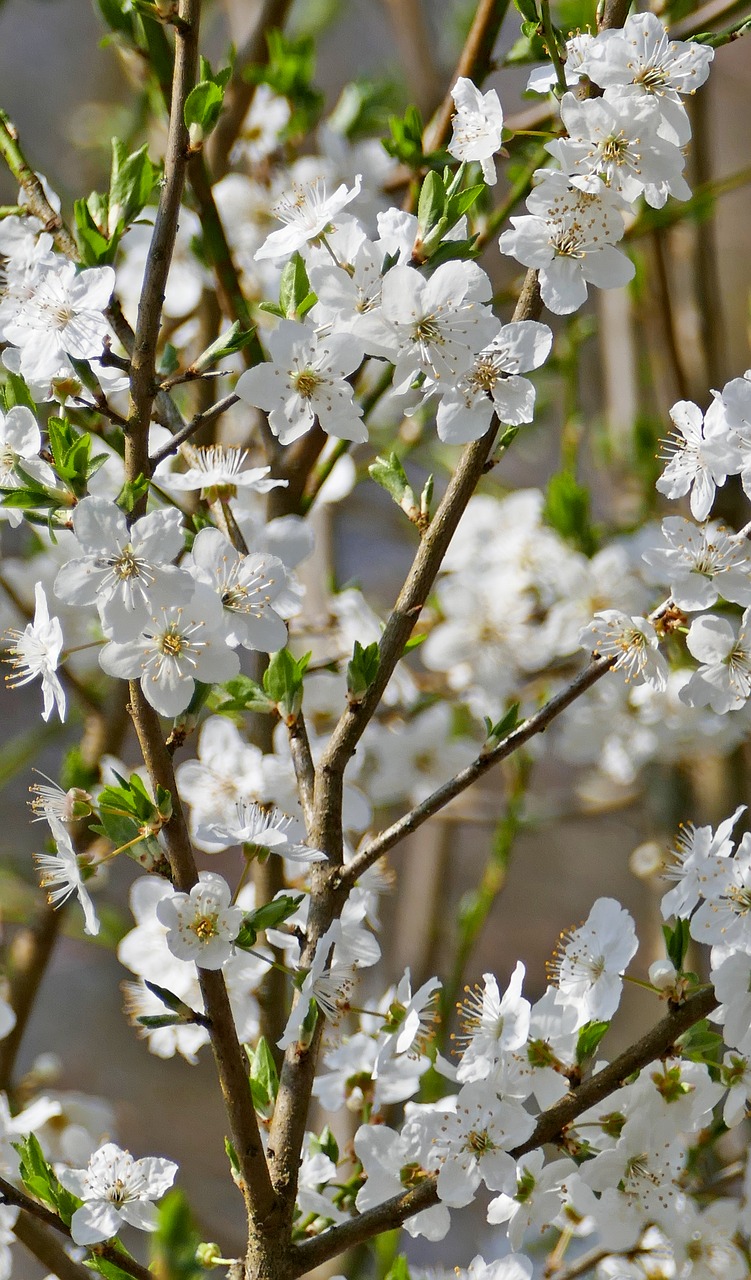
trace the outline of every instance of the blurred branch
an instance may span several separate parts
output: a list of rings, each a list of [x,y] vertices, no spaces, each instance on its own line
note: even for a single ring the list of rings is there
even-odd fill
[[[65,912],[65,906],[57,909],[46,903],[41,908],[34,924],[23,928],[14,936],[8,955],[9,987],[7,998],[16,1016],[16,1022],[9,1034],[0,1043],[0,1091],[7,1091],[11,1085],[16,1061],[26,1027],[40,986],[59,935]]]
[[[22,1210],[12,1230],[16,1237],[45,1268],[60,1280],[91,1280],[92,1271],[70,1257],[59,1238],[50,1230],[29,1213]]]
[[[415,102],[424,117],[433,110],[440,98],[440,72],[433,55],[433,42],[427,28],[421,0],[381,0],[390,18],[396,44],[409,89],[411,100]]]
[[[227,174],[231,149],[240,131],[256,90],[256,84],[244,76],[248,67],[265,62],[267,52],[266,34],[270,29],[284,27],[293,0],[262,0],[257,7],[257,16],[245,41],[237,52],[233,73],[225,93],[223,111],[207,145],[208,167],[214,182]]]

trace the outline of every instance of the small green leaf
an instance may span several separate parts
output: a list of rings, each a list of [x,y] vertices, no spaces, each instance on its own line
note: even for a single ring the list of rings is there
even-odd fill
[[[222,714],[231,714],[235,712],[251,711],[265,713],[270,713],[275,710],[275,703],[269,698],[260,685],[245,675],[241,675],[228,681],[220,686],[219,693],[228,695],[226,699],[219,702],[215,709]]]
[[[562,537],[584,553],[591,556],[597,550],[597,539],[591,523],[589,492],[570,471],[564,470],[552,476],[548,484],[544,510],[544,518]]]
[[[416,521],[419,516],[419,507],[402,465],[397,455],[393,452],[385,457],[377,456],[375,462],[369,466],[368,471],[372,479],[387,491],[395,502],[408,516],[411,520]]]
[[[576,1059],[577,1065],[581,1066],[592,1057],[609,1027],[609,1022],[592,1021],[586,1024],[579,1032],[576,1050]]]
[[[134,481],[125,481],[116,499],[116,503],[124,512],[129,513],[148,495],[150,480],[140,472]]]
[[[37,408],[26,383],[20,375],[8,371],[5,375],[6,380],[0,392],[5,412],[18,405],[29,408],[36,416]]]
[[[157,1227],[151,1238],[151,1268],[156,1276],[167,1277],[171,1280],[198,1280],[206,1274],[196,1258],[201,1238],[193,1218],[187,1199],[180,1189],[172,1189],[163,1198],[157,1208]]]
[[[446,191],[443,180],[438,172],[431,170],[426,175],[423,181],[418,202],[418,222],[417,239],[424,242],[430,233],[437,225],[443,216],[446,203]]]
[[[279,1078],[273,1056],[267,1040],[262,1035],[254,1052],[246,1046],[250,1064],[250,1087],[256,1112],[267,1120],[272,1117],[279,1086]]]
[[[353,704],[361,702],[368,690],[374,682],[378,671],[379,663],[379,642],[373,642],[363,648],[359,641],[355,640],[353,654],[347,669],[347,695],[349,702]]]
[[[111,140],[112,154],[107,219],[107,229],[110,237],[120,236],[149,203],[159,182],[160,169],[149,160],[147,143],[130,155],[125,144],[117,138]]]
[[[663,924],[663,934],[665,939],[667,955],[676,971],[681,973],[690,940],[689,919],[678,919],[673,929],[668,924]]]
[[[303,690],[303,677],[311,656],[310,652],[298,660],[285,648],[272,655],[263,677],[263,689],[267,696],[276,706],[281,716],[288,723],[296,718],[302,706]]]
[[[296,252],[284,267],[280,281],[279,302],[280,310],[285,317],[293,319],[301,317],[301,310],[311,297],[314,300],[307,307],[308,311],[317,299],[311,292],[309,280],[304,262],[300,254]]]
[[[222,334],[192,363],[191,368],[195,373],[200,373],[211,368],[224,358],[241,350],[255,337],[255,329],[244,330],[239,322],[235,322],[228,331]]]
[[[492,749],[512,733],[519,723],[519,715],[520,703],[514,702],[501,719],[494,726],[489,719],[485,720],[487,731],[486,744]]]
[[[214,81],[208,80],[201,80],[189,93],[184,106],[184,119],[186,127],[197,126],[204,139],[215,125],[221,112],[224,96],[224,89]]]

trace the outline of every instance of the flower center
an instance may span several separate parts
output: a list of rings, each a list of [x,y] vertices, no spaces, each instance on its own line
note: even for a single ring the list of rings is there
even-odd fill
[[[600,146],[600,152],[602,159],[608,163],[613,163],[617,165],[623,164],[626,161],[629,144],[628,140],[622,132],[616,136],[612,135],[603,141]]]
[[[130,543],[122,551],[118,558],[113,558],[110,563],[114,576],[122,581],[139,576],[139,563]]]
[[[169,657],[178,657],[185,646],[184,637],[176,630],[176,624],[171,624],[168,630],[161,635],[159,642],[159,648],[162,653]]]
[[[666,71],[662,68],[657,66],[651,66],[643,69],[634,76],[634,83],[641,85],[646,92],[651,93],[656,93],[663,89],[667,82],[668,78]]]
[[[305,369],[294,375],[292,381],[299,395],[305,399],[310,399],[314,394],[323,381],[322,377],[312,369]]]
[[[208,914],[197,917],[190,923],[190,928],[201,942],[208,942],[217,932],[217,914]]]
[[[466,1144],[468,1149],[472,1151],[475,1155],[479,1157],[495,1150],[495,1146],[487,1130],[479,1131],[472,1131],[469,1133]]]

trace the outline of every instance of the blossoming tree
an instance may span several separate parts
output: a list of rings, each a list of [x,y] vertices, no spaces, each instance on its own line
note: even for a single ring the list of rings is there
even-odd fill
[[[751,523],[730,523],[722,496],[751,492],[751,370],[715,391],[707,412],[686,398],[672,405],[668,455],[651,480],[680,513],[593,546],[577,479],[563,471],[543,495],[483,487],[535,419],[537,390],[558,343],[548,320],[573,316],[593,292],[629,285],[640,229],[693,199],[685,174],[692,130],[686,102],[708,79],[715,50],[744,34],[747,22],[707,32],[703,10],[672,33],[672,10],[630,13],[627,0],[607,0],[576,35],[560,30],[547,0],[517,0],[538,130],[510,127],[488,74],[499,69],[504,0],[480,0],[447,92],[426,126],[414,108],[392,119],[385,152],[376,138],[310,155],[320,102],[310,82],[310,46],[283,32],[287,5],[266,5],[248,46],[216,72],[201,54],[201,0],[98,0],[114,41],[137,59],[168,126],[163,155],[113,139],[110,185],[65,210],[0,112],[0,152],[20,187],[17,204],[0,210],[0,486],[6,550],[0,571],[11,687],[38,682],[42,719],[83,713],[87,729],[49,785],[33,784],[44,908],[9,938],[0,1025],[0,1280],[24,1247],[61,1280],[194,1277],[228,1267],[233,1280],[294,1280],[324,1263],[356,1276],[366,1264],[352,1250],[396,1229],[441,1242],[459,1211],[477,1200],[495,1232],[494,1256],[477,1255],[465,1274],[479,1280],[530,1280],[536,1263],[564,1276],[739,1277],[749,1272],[751,1165],[733,1165],[731,1142],[751,1097],[751,833],[742,834],[745,805],[716,827],[683,825],[666,865],[664,953],[635,977],[636,924],[603,883],[585,921],[561,936],[543,994],[527,999],[522,959],[505,981],[489,971],[459,1005],[451,1057],[435,1013],[451,1026],[446,976],[379,986],[378,897],[391,885],[386,856],[487,773],[543,747],[573,764],[595,762],[625,782],[650,758],[677,759],[691,736],[727,752],[745,736],[751,681]],[[72,1102],[16,1068],[23,1037],[64,913],[97,937],[108,861],[132,859],[131,926],[119,938],[127,1017],[169,1074],[175,1054],[192,1063],[210,1045],[227,1123],[227,1195],[244,1203],[247,1241],[240,1257],[198,1234],[179,1192],[179,1167],[158,1153],[135,1156],[115,1143],[107,1101]],[[331,592],[322,624],[310,603],[311,514],[358,483],[387,491],[413,544],[411,566],[384,623],[356,589]],[[652,998],[652,1028],[615,1057],[602,1045],[630,977]],[[435,430],[445,483],[419,485],[404,468],[408,442]],[[509,315],[494,286],[499,251],[525,268]],[[368,93],[352,85],[350,138],[367,135]],[[500,827],[512,835],[526,784],[522,766]],[[501,205],[494,189],[518,150],[522,165]],[[393,1255],[391,1280],[408,1278],[410,1263]],[[134,1229],[154,1238],[151,1269]]]

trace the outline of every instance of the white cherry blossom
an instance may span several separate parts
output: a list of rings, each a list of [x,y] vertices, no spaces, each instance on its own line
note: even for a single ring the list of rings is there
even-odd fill
[[[39,853],[34,856],[39,870],[41,887],[46,890],[49,902],[55,907],[62,906],[73,893],[77,896],[84,913],[85,932],[93,937],[99,933],[100,923],[97,918],[71,838],[64,824],[55,815],[49,814],[48,821],[56,846],[55,854]]]
[[[158,477],[166,488],[182,491],[199,491],[202,497],[218,495],[224,498],[236,496],[239,489],[265,493],[276,487],[286,487],[288,481],[269,477],[270,466],[243,469],[249,451],[236,446],[214,445],[199,447],[187,444],[181,447],[181,454],[189,464],[185,472],[168,471]]]
[[[663,581],[669,583],[671,596],[678,608],[691,612],[710,607],[721,596],[726,600],[743,605],[751,605],[751,557],[746,539],[739,539],[714,522],[700,527],[681,517],[666,517],[661,526],[663,542],[662,546],[648,547],[643,553],[643,558],[651,567],[660,571]]]
[[[36,379],[55,376],[63,366],[69,365],[68,357],[81,360],[101,356],[109,326],[104,314],[115,284],[115,273],[110,266],[91,268],[78,272],[74,262],[63,261],[57,269],[46,271],[29,301],[20,309],[15,319],[4,325],[5,340],[21,348],[20,372],[25,378]]]
[[[501,146],[503,123],[503,112],[496,90],[491,90],[483,94],[469,78],[461,76],[456,81],[451,91],[456,110],[453,119],[453,134],[446,150],[461,162],[479,161],[481,165],[485,182],[494,186],[497,180],[495,168],[492,158]]]
[[[347,379],[362,362],[363,348],[352,334],[320,334],[308,324],[285,320],[265,338],[271,359],[245,371],[238,380],[236,392],[242,400],[269,413],[269,426],[282,444],[287,445],[311,429],[317,418],[324,431],[337,438],[364,442],[369,434],[362,420],[362,408],[354,401],[353,390]]]
[[[273,607],[273,602],[287,589],[287,576],[283,562],[274,556],[253,552],[243,556],[218,529],[204,528],[197,534],[187,563],[194,577],[208,586],[217,594],[222,606],[222,615],[219,629],[230,647],[241,646],[248,649],[271,653],[283,648],[288,640],[286,624]]]
[[[193,961],[201,969],[219,969],[233,953],[233,944],[241,927],[245,912],[241,907],[231,905],[232,895],[228,884],[222,877],[212,872],[200,872],[199,882],[187,893],[177,893],[161,898],[156,905],[156,917],[167,929],[166,942],[171,952],[180,960]]]
[[[737,629],[729,619],[710,614],[701,616],[692,622],[686,640],[689,651],[701,664],[680,693],[681,700],[691,707],[709,707],[719,714],[738,710],[745,705],[751,691],[751,639],[750,612],[747,608]]]
[[[657,489],[670,499],[677,499],[690,492],[690,506],[692,514],[698,520],[706,519],[713,505],[716,487],[724,485],[727,476],[740,468],[739,453],[723,427],[722,408],[715,402],[704,416],[697,405],[689,401],[680,401],[671,407],[670,414],[675,430],[665,445],[668,450],[666,467],[656,483]]]
[[[0,490],[13,490],[24,487],[24,480],[15,472],[15,465],[19,464],[24,472],[42,484],[54,487],[56,482],[54,471],[39,457],[41,446],[41,435],[38,423],[30,409],[23,405],[15,405],[4,415],[0,410]],[[23,518],[22,511],[10,507],[0,507],[0,513],[14,527],[19,527]]]
[[[362,177],[358,175],[351,190],[343,183],[329,196],[326,192],[326,182],[321,178],[304,187],[298,187],[283,197],[273,208],[272,213],[286,225],[269,234],[264,242],[254,255],[256,261],[287,257],[301,249],[310,241],[314,242],[330,230],[340,212],[360,194]]]
[[[560,1002],[565,1004],[574,1003],[577,1007],[579,1024],[610,1019],[618,1007],[622,986],[622,975],[639,947],[631,915],[613,898],[599,898],[594,904],[584,925],[565,933],[554,963]]]
[[[516,1164],[508,1152],[531,1135],[535,1124],[534,1118],[523,1110],[519,1104],[511,1101],[500,1101],[493,1087],[483,1082],[473,1082],[464,1085],[457,1096],[455,1111],[443,1112],[441,1130],[446,1152],[437,1178],[437,1194],[443,1203],[453,1207],[461,1207],[471,1202],[478,1187],[483,1183],[491,1190],[513,1193],[516,1183]]]
[[[220,851],[233,845],[246,844],[262,848],[295,862],[308,863],[326,860],[326,853],[308,847],[304,841],[304,828],[298,820],[284,814],[274,807],[268,808],[241,800],[236,803],[234,814],[227,817],[221,822],[198,824],[196,831],[196,838],[202,848],[208,852]]]
[[[113,1238],[126,1224],[150,1232],[157,1228],[157,1215],[154,1201],[162,1197],[173,1183],[178,1167],[174,1162],[160,1157],[147,1157],[136,1161],[128,1152],[111,1143],[106,1143],[93,1154],[86,1169],[60,1168],[58,1176],[63,1186],[84,1202],[73,1214],[71,1222],[71,1236],[77,1245],[91,1245]]]
[[[549,355],[552,344],[552,334],[548,326],[532,321],[522,321],[504,325],[495,339],[479,353],[470,369],[459,378],[455,385],[445,387],[437,410],[436,421],[439,438],[447,443],[464,443],[479,438],[488,430],[494,412],[501,423],[516,426],[533,421],[535,390],[532,382],[518,375],[542,365]]]
[[[55,594],[67,604],[73,606],[97,605],[105,634],[120,641],[136,638],[149,622],[155,607],[188,604],[194,592],[194,582],[187,571],[169,564],[183,549],[182,516],[179,511],[168,509],[148,513],[128,527],[124,513],[113,503],[102,497],[87,496],[78,503],[73,514],[73,527],[83,556],[73,555],[59,571],[54,586]]]
[[[615,659],[612,670],[623,670],[627,682],[638,679],[659,690],[665,689],[667,681],[667,665],[658,648],[659,639],[652,623],[647,619],[627,615],[616,609],[600,610],[592,622],[580,633],[580,643],[595,656]]]
[[[55,705],[62,722],[66,713],[66,698],[64,689],[56,673],[63,647],[62,629],[58,617],[50,617],[45,591],[41,583],[37,582],[35,586],[35,611],[33,621],[27,624],[23,631],[8,629],[2,638],[6,643],[9,653],[5,660],[11,663],[13,671],[5,677],[7,685],[14,688],[20,687],[39,677],[42,683],[44,705],[42,715],[44,720],[48,721]]]

